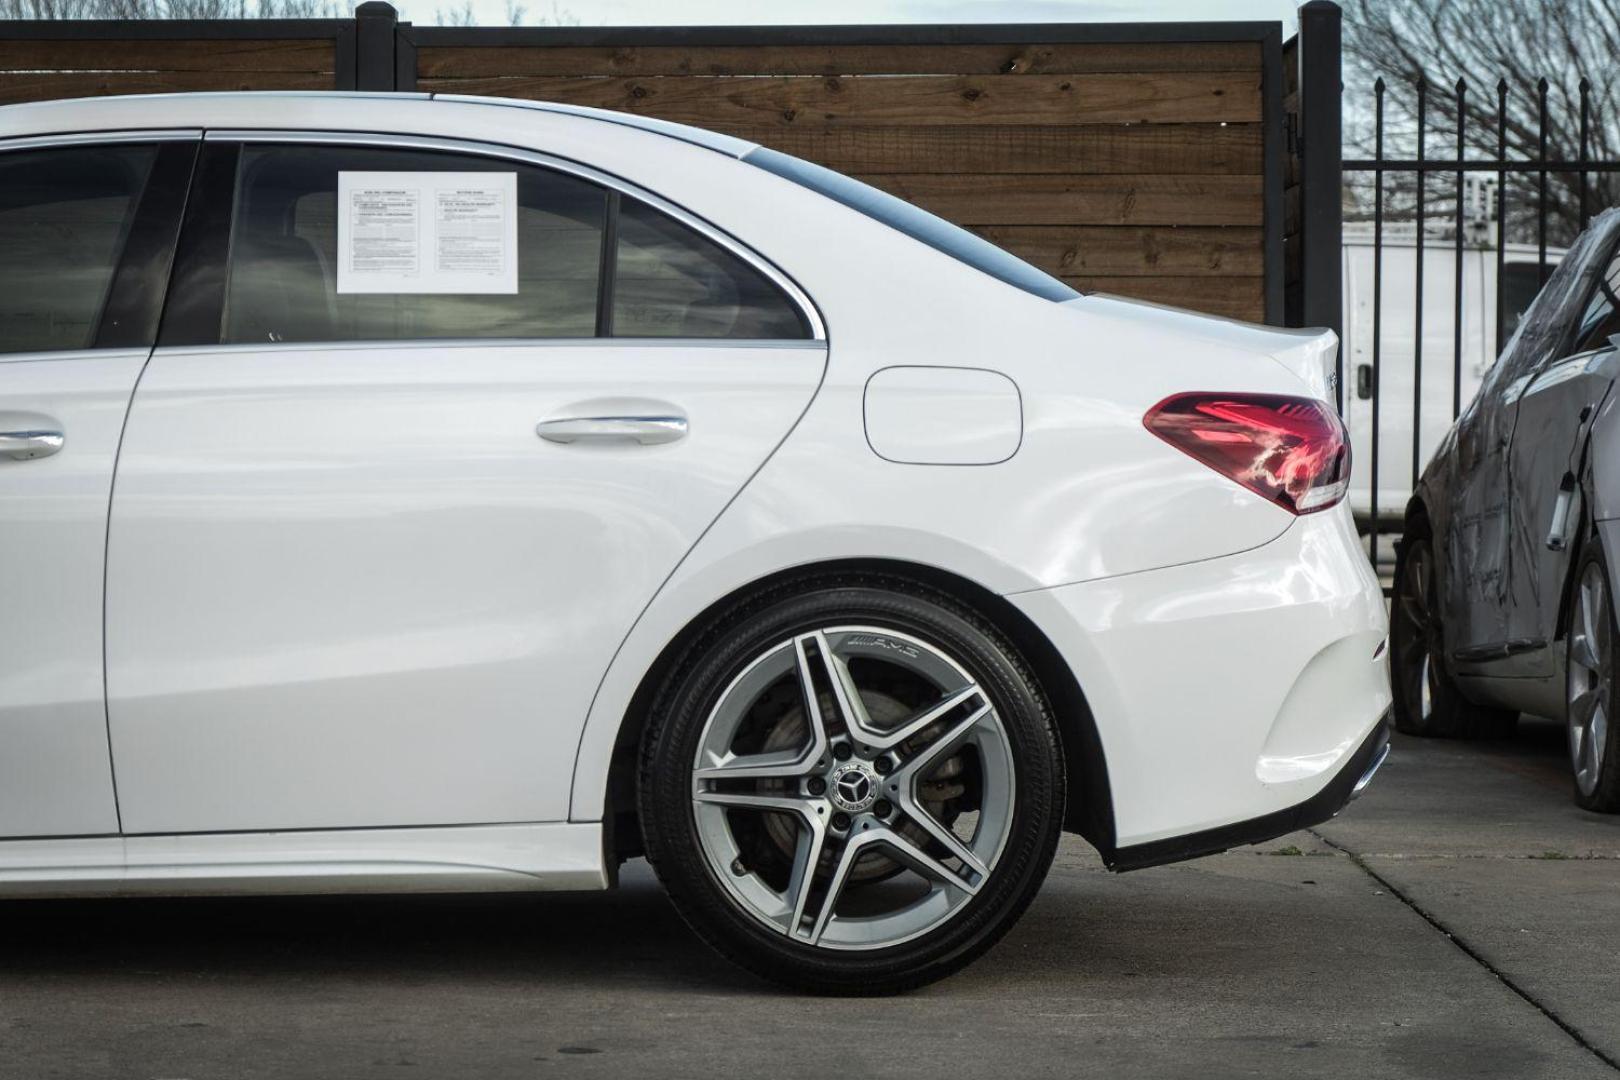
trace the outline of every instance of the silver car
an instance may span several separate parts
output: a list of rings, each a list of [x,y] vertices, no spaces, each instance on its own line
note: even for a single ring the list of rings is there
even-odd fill
[[[1610,733],[1616,628],[1611,568],[1620,565],[1620,421],[1613,388],[1620,361],[1620,211],[1612,209],[1595,219],[1548,281],[1484,380],[1481,390],[1443,440],[1409,504],[1398,559],[1391,623],[1396,722],[1407,733],[1437,736],[1496,736],[1510,731],[1520,711],[1567,719],[1577,804],[1592,811],[1620,812],[1620,741]]]

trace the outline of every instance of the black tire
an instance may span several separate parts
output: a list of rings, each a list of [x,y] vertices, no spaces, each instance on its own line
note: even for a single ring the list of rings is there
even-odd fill
[[[1447,669],[1439,598],[1436,591],[1434,544],[1425,522],[1414,523],[1398,547],[1390,620],[1391,670],[1395,726],[1403,733],[1423,737],[1496,739],[1511,736],[1517,724],[1518,712],[1473,703],[1464,696]]]
[[[1610,577],[1600,542],[1590,542],[1574,576],[1570,622],[1565,641],[1567,721],[1573,778],[1573,799],[1581,808],[1598,813],[1620,813],[1620,732],[1613,731],[1613,705],[1620,701],[1620,673],[1615,662],[1615,643],[1619,638]],[[1603,727],[1594,731],[1593,708],[1602,709]],[[1591,649],[1583,647],[1583,642],[1592,642]]]
[[[1065,781],[1059,737],[1039,685],[1015,648],[990,622],[949,596],[901,578],[866,576],[804,581],[752,600],[716,618],[687,651],[656,698],[643,741],[637,800],[647,855],[678,911],[700,937],[733,962],[764,978],[806,992],[861,996],[898,993],[944,978],[983,954],[1013,925],[1036,894],[1048,870],[1059,838],[1065,802]],[[999,719],[1014,794],[998,854],[973,892],[945,922],[898,944],[848,951],[790,938],[789,931],[765,925],[717,879],[713,858],[704,853],[694,803],[694,765],[711,713],[742,670],[776,645],[830,626],[871,626],[911,636],[950,658],[975,682]]]

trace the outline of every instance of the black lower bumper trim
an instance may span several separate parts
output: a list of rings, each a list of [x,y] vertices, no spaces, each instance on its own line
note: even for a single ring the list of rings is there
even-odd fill
[[[1263,816],[1204,831],[1116,849],[1105,861],[1109,868],[1121,872],[1166,864],[1217,853],[1236,847],[1263,842],[1325,821],[1336,815],[1358,790],[1358,784],[1381,762],[1389,741],[1389,717],[1388,713],[1323,789],[1305,802]]]

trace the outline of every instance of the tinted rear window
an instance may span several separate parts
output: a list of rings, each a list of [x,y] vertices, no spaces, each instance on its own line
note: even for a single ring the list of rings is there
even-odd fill
[[[64,148],[9,152],[0,157],[0,352],[10,353],[91,348],[113,277],[156,151],[150,146]]]
[[[807,339],[814,334],[796,304],[771,280],[724,247],[645,203],[549,168],[471,154],[383,147],[267,144],[244,147],[239,168],[221,341],[242,344],[490,338],[521,339],[587,338],[599,336],[758,339]],[[339,290],[343,258],[354,259],[354,245],[340,245],[339,198],[343,175],[407,177],[439,173],[506,173],[515,176],[516,291],[428,292],[410,287],[418,258],[411,246],[394,255],[398,291],[375,288]],[[394,232],[419,237],[415,201],[408,201]],[[432,245],[432,258],[443,259],[448,248]]]
[[[476,338],[561,338],[595,336],[607,199],[605,190],[585,181],[532,166],[469,155],[378,147],[266,145],[246,147],[241,155],[222,341],[233,344]],[[339,176],[343,173],[505,172],[516,174],[518,290],[512,293],[339,292]]]
[[[761,147],[749,152],[743,160],[832,199],[999,280],[1040,297],[1058,302],[1079,298],[1080,294],[1069,286],[993,244],[914,205],[847,176],[803,160]]]
[[[801,339],[813,336],[796,306],[773,284],[735,256],[675,220],[627,196],[622,199],[617,221],[618,245],[613,290],[611,333],[618,337],[652,337]]]

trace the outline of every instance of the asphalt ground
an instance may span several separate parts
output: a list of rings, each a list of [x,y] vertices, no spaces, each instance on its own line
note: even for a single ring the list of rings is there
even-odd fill
[[[0,905],[0,1078],[412,1077],[729,1077],[857,1080],[867,1077],[1620,1077],[1620,819],[1583,814],[1570,803],[1560,727],[1530,722],[1505,743],[1398,742],[1370,791],[1331,824],[1273,842],[1176,866],[1113,876],[1079,840],[1067,839],[1042,893],[1015,931],[965,973],[905,998],[874,1000],[808,998],[770,988],[712,956],[681,924],[643,864],[632,864],[615,894],[16,902]]]

